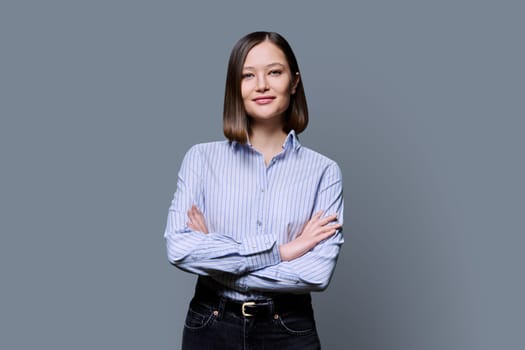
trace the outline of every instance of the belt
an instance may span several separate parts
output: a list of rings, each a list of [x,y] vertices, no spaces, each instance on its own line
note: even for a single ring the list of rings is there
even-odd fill
[[[237,301],[226,299],[225,304],[224,310],[227,312],[231,312],[237,315],[241,315],[245,317],[258,317],[272,315],[274,312],[274,301],[272,300],[259,301],[259,300],[240,302],[242,301]]]
[[[309,293],[303,294],[292,294],[288,293],[280,294],[270,297],[258,300],[254,300],[240,301],[221,296],[217,292],[206,286],[198,282],[196,287],[194,300],[213,304],[227,312],[232,313],[240,317],[247,317],[245,318],[272,316],[294,310],[311,310],[311,297]]]

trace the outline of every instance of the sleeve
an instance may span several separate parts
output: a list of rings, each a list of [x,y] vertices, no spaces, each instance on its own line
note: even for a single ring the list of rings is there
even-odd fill
[[[187,212],[194,203],[202,209],[205,200],[203,192],[203,164],[202,157],[197,146],[193,146],[185,155],[178,175],[177,188],[170,206],[164,236],[166,243],[168,259],[170,263],[185,271],[201,275],[212,276],[224,273],[239,275],[276,264],[280,262],[280,255],[275,235],[268,234],[264,235],[246,235],[250,237],[243,242],[238,242],[225,233],[205,233],[193,231],[187,227],[188,218]]]
[[[283,261],[278,264],[266,267],[239,277],[236,281],[236,288],[243,291],[257,290],[255,291],[301,293],[313,291],[321,291],[327,288],[333,274],[340,249],[344,241],[341,228],[331,237],[321,242],[310,251],[298,258],[291,261]],[[326,169],[321,180],[314,205],[313,213],[323,210],[326,215],[337,214],[339,224],[343,222],[343,211],[344,207],[343,196],[342,175],[338,165],[334,163]]]

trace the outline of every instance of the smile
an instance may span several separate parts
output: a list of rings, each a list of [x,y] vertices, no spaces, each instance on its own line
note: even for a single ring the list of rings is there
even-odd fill
[[[262,96],[255,98],[252,100],[256,103],[261,105],[270,103],[276,98],[273,96]]]

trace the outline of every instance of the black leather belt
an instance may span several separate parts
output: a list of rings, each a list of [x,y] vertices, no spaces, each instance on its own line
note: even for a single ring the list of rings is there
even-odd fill
[[[247,301],[243,302],[226,299],[225,306],[224,310],[228,312],[232,312],[240,316],[241,315],[245,317],[252,317],[272,315],[274,312],[274,300],[260,301]]]
[[[260,300],[255,300],[241,301],[235,300],[221,296],[215,291],[199,282],[196,287],[194,299],[216,305],[222,307],[224,311],[233,313],[240,317],[258,317],[271,316],[293,310],[311,310],[311,297],[309,293],[303,294],[280,294]]]

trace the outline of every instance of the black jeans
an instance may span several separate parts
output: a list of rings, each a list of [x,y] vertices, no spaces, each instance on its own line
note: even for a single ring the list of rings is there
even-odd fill
[[[243,350],[262,349],[281,350],[294,349],[309,350],[320,349],[320,343],[317,333],[309,294],[297,295],[284,295],[259,302],[255,305],[245,304],[225,298],[214,295],[213,291],[208,290],[198,284],[195,295],[190,304],[184,327],[182,350],[218,349],[223,350]]]

